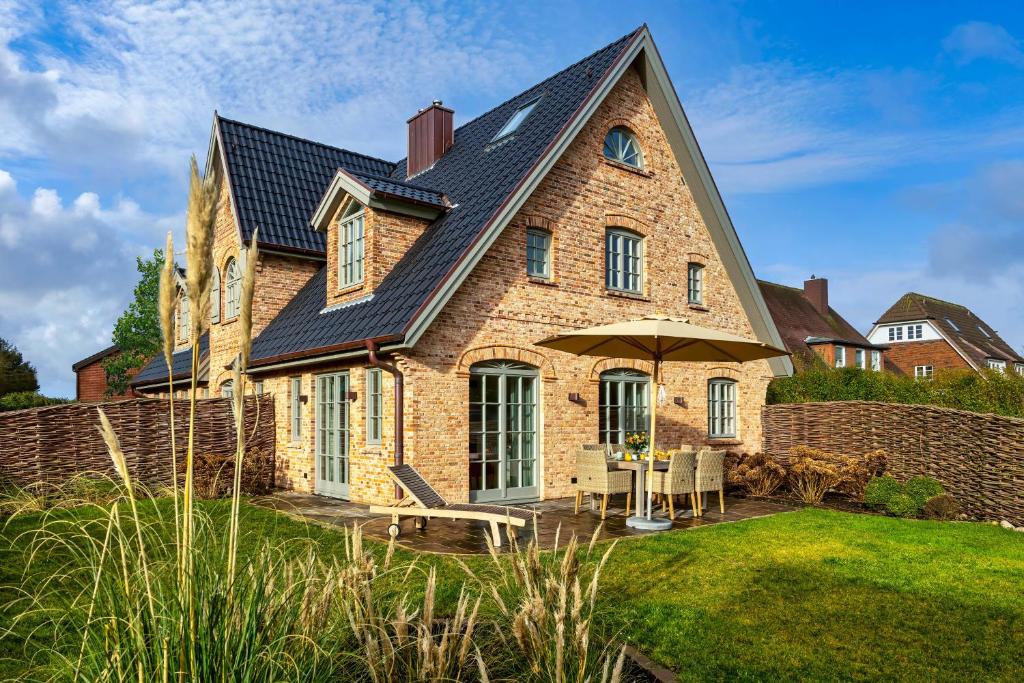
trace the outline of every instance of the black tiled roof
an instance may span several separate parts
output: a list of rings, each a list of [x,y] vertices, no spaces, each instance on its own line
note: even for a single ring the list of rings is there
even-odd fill
[[[287,355],[297,355],[368,339],[402,335],[428,297],[443,281],[506,200],[584,103],[640,29],[636,30],[455,130],[453,147],[432,167],[406,183],[444,193],[454,208],[432,223],[378,286],[370,298],[320,314],[325,304],[326,273],[320,270],[253,343],[252,363]],[[491,140],[518,108],[540,97],[535,109],[515,133],[491,145]],[[405,159],[390,174],[391,179],[405,181]]]
[[[318,252],[325,251],[325,235],[309,226],[309,219],[338,168],[386,176],[395,168],[394,163],[231,120],[218,116],[218,124],[223,144],[222,149],[226,162],[237,210],[237,219],[244,242],[248,242],[258,226],[260,244]]]
[[[349,171],[350,175],[373,191],[423,204],[444,208],[448,206],[443,193],[388,177]]]
[[[161,352],[149,362],[130,382],[133,387],[167,380],[167,369],[163,354]],[[192,350],[188,348],[173,354],[172,358],[173,380],[177,381],[191,376],[191,368]],[[209,349],[209,334],[204,334],[199,341],[200,360],[207,356]]]

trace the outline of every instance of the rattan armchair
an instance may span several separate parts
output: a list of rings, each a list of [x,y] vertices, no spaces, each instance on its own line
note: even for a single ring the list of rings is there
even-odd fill
[[[606,516],[606,512],[609,496],[613,494],[622,493],[627,494],[626,505],[626,515],[628,516],[631,504],[632,492],[632,473],[628,471],[609,471],[605,454],[600,451],[582,449],[577,452],[575,513],[578,514],[584,493],[590,494],[593,500],[594,495],[603,495],[600,511],[602,521]]]
[[[689,495],[693,508],[695,518],[697,514],[697,505],[695,491],[695,465],[696,455],[692,449],[688,450],[671,451],[670,455],[671,460],[667,471],[654,471],[652,493],[664,495],[667,499],[668,509],[670,519],[675,519],[674,500],[675,495]]]
[[[701,494],[708,491],[719,491],[720,512],[725,513],[724,496],[724,467],[725,451],[712,449],[704,447],[697,453],[696,460],[695,485],[694,489],[698,503],[698,515],[703,515],[703,505],[701,501]]]

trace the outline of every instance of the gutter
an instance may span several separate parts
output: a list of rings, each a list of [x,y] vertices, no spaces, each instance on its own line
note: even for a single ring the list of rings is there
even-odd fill
[[[384,370],[393,376],[394,382],[395,428],[395,445],[394,464],[399,467],[404,461],[404,376],[395,363],[388,363],[380,360],[377,354],[378,348],[374,340],[367,340],[366,345],[371,366]],[[402,495],[400,487],[395,484],[395,499],[401,499]]]

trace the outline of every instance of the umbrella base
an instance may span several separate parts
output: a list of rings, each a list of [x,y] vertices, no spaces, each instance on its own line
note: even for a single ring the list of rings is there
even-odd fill
[[[671,520],[664,518],[653,518],[649,519],[643,516],[631,516],[626,521],[627,526],[635,529],[649,531],[661,531],[670,529],[673,526]]]

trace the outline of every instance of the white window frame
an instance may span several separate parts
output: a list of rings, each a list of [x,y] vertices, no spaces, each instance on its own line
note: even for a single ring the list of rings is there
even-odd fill
[[[264,392],[264,380],[256,380],[254,383],[254,391],[256,395],[262,395]]]
[[[922,339],[923,337],[923,326],[924,325],[920,324],[907,325],[907,340]]]
[[[220,394],[222,398],[233,398],[234,386],[233,380],[227,380],[222,382],[220,386]]]
[[[363,282],[365,274],[365,213],[360,205],[355,205],[357,208],[342,219],[338,228],[338,280],[340,288],[355,286]]]
[[[546,230],[535,228],[528,228],[526,235],[526,268],[528,276],[548,280],[552,277],[551,257],[552,237],[551,233]],[[541,267],[538,271],[536,263]]]
[[[920,365],[915,367],[915,379],[931,379],[934,373],[934,369],[932,365]]]
[[[1006,362],[992,359],[986,359],[986,367],[1000,372],[1005,374],[1006,366]]]
[[[714,378],[708,381],[708,438],[737,438],[737,381],[726,378]]]
[[[226,276],[225,299],[225,319],[230,320],[238,317],[240,310],[241,286],[241,271],[237,259],[231,258],[228,262],[225,269]]]
[[[987,340],[992,338],[989,332],[980,324],[979,325],[978,323],[977,328]]]
[[[953,322],[950,318],[946,317],[943,319],[947,322],[946,323],[950,325],[953,330],[960,333],[960,329],[955,322]]]
[[[705,268],[703,264],[694,262],[689,262],[687,271],[688,275],[687,282],[688,287],[687,292],[687,299],[689,304],[700,305],[704,305],[704,272]]]
[[[290,378],[290,438],[291,443],[297,443],[301,442],[302,428],[301,412],[302,380],[301,376],[295,376]]]
[[[894,326],[889,328],[889,341],[903,341],[903,326]]]
[[[1024,363],[1015,363],[1015,371],[1020,375],[1024,376]]]
[[[495,135],[491,140],[492,143],[500,140],[515,133],[527,119],[541,99],[542,98],[538,97],[533,100],[525,104],[517,109],[499,131]]]
[[[383,424],[383,371],[379,368],[367,368],[365,373],[366,385],[366,443],[380,445],[382,440]]]
[[[182,292],[179,302],[178,331],[179,339],[184,340],[189,339],[190,311],[190,303],[187,293]]]
[[[605,270],[606,288],[610,290],[642,295],[644,284],[643,277],[644,237],[627,229],[611,227],[606,230],[605,243],[606,266]]]
[[[866,357],[865,350],[860,348],[855,348],[855,366],[858,368],[863,370],[866,369]]]
[[[634,168],[642,170],[644,166],[644,155],[637,136],[625,126],[616,126],[609,130],[605,137],[603,147],[603,155],[610,160]]]
[[[846,347],[839,345],[835,345],[834,350],[835,368],[841,368],[846,367]]]
[[[877,350],[871,350],[871,370],[877,372],[881,371],[881,351]]]

